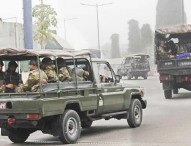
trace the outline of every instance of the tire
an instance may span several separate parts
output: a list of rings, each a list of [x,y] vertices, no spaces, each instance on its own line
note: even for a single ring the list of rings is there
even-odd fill
[[[90,128],[93,122],[94,121],[88,120],[84,120],[86,121],[81,121],[81,127],[84,128]]]
[[[172,99],[172,90],[164,90],[164,94],[166,99]]]
[[[131,75],[127,75],[128,80],[131,80]]]
[[[27,139],[29,136],[30,135],[25,132],[24,131],[24,130],[17,129],[19,130],[10,131],[8,137],[13,143],[24,143]]]
[[[148,79],[146,78],[149,76],[145,75],[143,77],[144,79]]]
[[[141,102],[137,99],[132,99],[131,104],[130,102],[130,106],[128,112],[129,115],[127,121],[129,125],[131,128],[135,128],[140,126],[142,122],[142,118],[143,114],[142,111],[142,107]]]
[[[77,112],[73,110],[66,110],[62,116],[61,115],[60,125],[61,129],[61,133],[59,139],[60,139],[62,143],[67,144],[71,144],[76,143],[80,136],[81,132],[81,123],[80,118]]]
[[[178,94],[178,88],[174,88],[176,89],[173,89],[173,94]]]

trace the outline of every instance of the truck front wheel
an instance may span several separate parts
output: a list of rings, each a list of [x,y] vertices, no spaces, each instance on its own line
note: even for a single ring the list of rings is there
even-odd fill
[[[171,99],[172,97],[172,90],[164,90],[164,94],[166,99]]]
[[[66,110],[62,116],[61,115],[60,125],[61,129],[60,140],[65,144],[69,144],[76,143],[79,137],[80,137],[81,131],[81,123],[80,118],[77,112],[73,110]]]
[[[129,125],[131,128],[135,128],[140,126],[142,122],[142,115],[143,115],[142,111],[142,107],[141,102],[137,99],[132,99],[128,112],[128,117],[127,121]]]

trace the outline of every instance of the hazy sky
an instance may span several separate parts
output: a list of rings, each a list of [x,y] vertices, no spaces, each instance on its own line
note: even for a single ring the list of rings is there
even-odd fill
[[[57,29],[60,36],[64,38],[64,18],[68,19],[77,18],[66,22],[66,38],[72,45],[78,49],[81,48],[86,48],[97,47],[97,28],[96,9],[95,7],[85,6],[81,5],[81,3],[92,4],[99,4],[112,3],[112,4],[99,7],[100,44],[103,45],[111,42],[110,37],[113,33],[118,33],[120,36],[120,43],[127,43],[128,35],[127,37],[128,31],[128,27],[127,22],[131,19],[135,19],[139,21],[141,28],[142,24],[149,23],[154,31],[155,24],[156,8],[157,0],[44,0],[44,3],[51,4],[55,8],[58,13],[58,24]],[[11,17],[17,17],[17,22],[22,22],[23,18],[22,14],[23,12],[22,0],[0,0],[0,17],[3,19]],[[184,0],[185,6],[185,10],[187,14],[188,23],[191,23],[191,10],[188,8],[191,4],[191,0]],[[40,3],[40,0],[32,0],[33,5]],[[6,21],[15,21],[15,19],[11,19],[9,20],[3,20]]]

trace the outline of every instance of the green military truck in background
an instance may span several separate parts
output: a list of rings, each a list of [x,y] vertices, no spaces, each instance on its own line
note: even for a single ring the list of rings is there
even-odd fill
[[[158,29],[155,32],[155,62],[157,65],[157,69],[160,75],[159,78],[163,86],[164,94],[166,99],[171,99],[172,97],[172,93],[177,94],[178,94],[180,88],[183,88],[188,90],[191,91],[191,54],[190,56],[191,50],[191,25],[182,25],[178,26],[174,26],[166,28]]]
[[[3,61],[15,60],[19,62],[28,61],[35,58],[38,59],[40,66],[40,61],[44,57],[52,57],[53,60],[59,57],[64,57],[67,67],[74,71],[80,68],[89,72],[89,76],[81,82],[75,78],[69,82],[62,82],[58,81],[54,83],[40,84],[40,92],[7,93],[0,93],[0,120],[1,136],[8,136],[11,141],[15,143],[22,143],[26,141],[30,134],[38,130],[58,137],[65,144],[75,143],[81,135],[81,128],[90,128],[94,120],[104,119],[108,120],[112,118],[121,119],[126,119],[131,128],[135,128],[141,125],[143,115],[142,110],[146,108],[147,104],[146,100],[143,98],[144,94],[144,89],[138,86],[119,83],[120,79],[114,72],[109,63],[106,61],[98,59],[91,59],[89,52],[40,51],[17,49],[0,49],[0,56]],[[109,69],[107,73],[107,79],[104,83],[100,77],[104,78],[104,70],[102,70],[106,65]],[[85,57],[82,56],[89,56],[89,60]]]
[[[142,79],[147,79],[148,77],[148,73],[150,70],[149,57],[149,55],[145,54],[134,54],[130,55],[126,57],[125,56],[122,62],[119,66],[117,70],[117,74],[121,76],[122,77],[127,77],[130,81],[133,78],[138,79],[140,77],[144,78]]]

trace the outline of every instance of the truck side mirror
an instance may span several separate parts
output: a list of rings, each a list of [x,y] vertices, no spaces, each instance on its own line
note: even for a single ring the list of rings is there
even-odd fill
[[[116,75],[116,82],[119,83],[121,78],[120,75]]]

